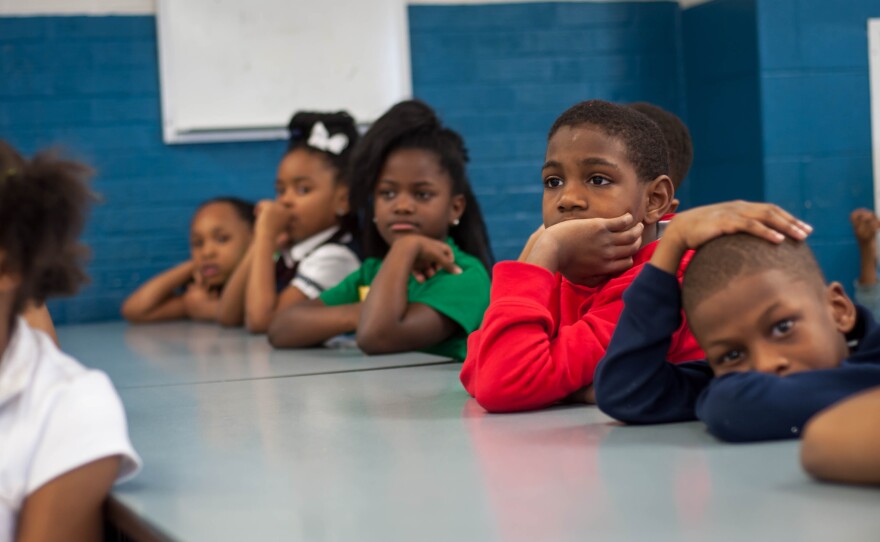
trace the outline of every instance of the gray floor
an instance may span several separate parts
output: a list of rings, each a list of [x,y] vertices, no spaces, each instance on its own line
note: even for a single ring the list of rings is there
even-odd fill
[[[126,365],[108,372],[123,379],[119,390],[127,409],[132,438],[146,465],[139,478],[114,490],[115,498],[160,533],[177,540],[492,540],[515,541],[574,540],[603,541],[880,540],[880,490],[814,483],[799,470],[796,441],[753,445],[724,445],[711,438],[698,423],[645,427],[620,427],[592,407],[568,407],[527,414],[487,415],[459,386],[457,364],[425,365],[376,370],[374,364],[436,363],[442,359],[405,355],[386,360],[324,350],[326,367],[345,372],[303,375],[296,366],[316,367],[315,351],[270,353],[258,337],[194,325],[129,328],[121,324],[61,327],[62,346],[85,363]],[[141,374],[149,384],[137,385]]]

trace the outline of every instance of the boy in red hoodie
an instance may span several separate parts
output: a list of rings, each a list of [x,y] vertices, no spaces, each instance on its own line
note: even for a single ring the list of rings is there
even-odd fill
[[[649,118],[631,108],[593,99],[576,105],[561,114],[550,130],[545,162],[542,169],[544,231],[530,242],[518,261],[501,262],[494,267],[490,303],[480,329],[470,335],[460,381],[484,408],[493,412],[521,411],[547,407],[563,400],[594,403],[592,389],[593,373],[607,347],[623,307],[622,294],[654,252],[662,227],[661,219],[669,211],[674,195],[663,132]],[[684,320],[673,338],[667,359],[675,363],[702,355]],[[689,258],[684,258],[679,276],[683,270]]]

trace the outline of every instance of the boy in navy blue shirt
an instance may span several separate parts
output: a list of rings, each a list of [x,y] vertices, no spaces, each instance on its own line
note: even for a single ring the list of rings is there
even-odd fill
[[[731,202],[694,209],[679,215],[670,223],[652,258],[624,295],[625,307],[606,354],[595,371],[596,400],[604,413],[627,423],[661,423],[700,419],[706,423],[710,432],[725,441],[749,441],[799,437],[803,425],[818,411],[856,392],[880,384],[880,331],[869,312],[854,305],[838,282],[827,284],[805,240],[811,228],[775,205],[740,202]],[[671,334],[681,322],[682,306],[692,331],[708,359],[675,365],[664,360]],[[679,288],[675,275],[682,257],[689,250],[698,248]]]

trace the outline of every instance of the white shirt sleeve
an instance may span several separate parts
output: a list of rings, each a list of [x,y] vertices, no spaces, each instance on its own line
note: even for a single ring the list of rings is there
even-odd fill
[[[64,383],[64,389],[58,391],[47,404],[48,412],[43,416],[44,426],[30,465],[25,492],[29,495],[56,477],[96,460],[116,455],[122,456],[117,481],[123,481],[135,475],[140,468],[141,462],[128,437],[127,424],[122,404],[108,377],[103,372],[91,370],[75,377],[72,381]]]
[[[360,267],[360,262],[356,255],[346,246],[334,243],[329,243],[318,248],[301,261],[297,269],[297,274],[291,282],[291,285],[299,289],[310,299],[316,299],[323,291],[335,286],[351,273]]]

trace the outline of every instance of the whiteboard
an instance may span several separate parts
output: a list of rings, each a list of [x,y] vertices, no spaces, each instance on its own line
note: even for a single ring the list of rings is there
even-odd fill
[[[412,95],[406,0],[157,0],[157,15],[163,131],[165,143],[285,139],[287,122],[295,110],[332,111],[347,109],[359,123],[369,123],[393,104]]]

